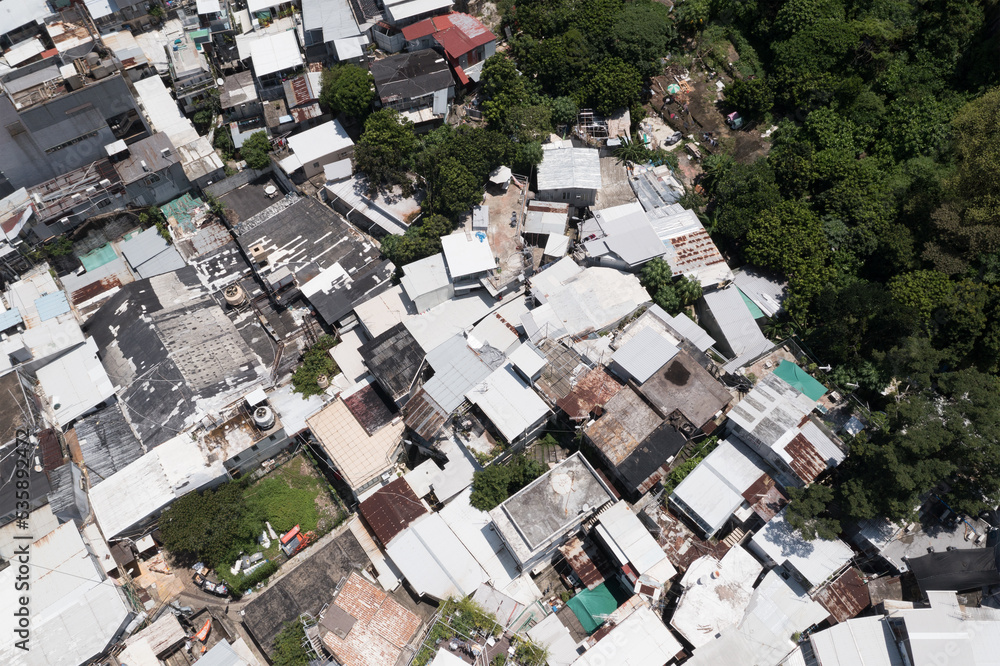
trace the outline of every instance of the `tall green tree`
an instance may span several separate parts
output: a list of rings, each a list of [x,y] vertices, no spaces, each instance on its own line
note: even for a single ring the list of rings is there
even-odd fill
[[[320,104],[334,113],[342,113],[346,116],[357,119],[364,119],[370,111],[375,97],[375,90],[373,77],[367,69],[354,64],[347,63],[330,68],[323,71]]]
[[[254,133],[244,141],[240,149],[240,154],[250,168],[259,170],[267,167],[270,163],[269,153],[271,149],[270,141],[265,131],[259,131]]]
[[[365,122],[365,128],[355,148],[354,162],[355,172],[361,172],[368,176],[370,183],[377,187],[391,186],[408,182],[407,172],[418,142],[414,134],[411,122],[403,118],[393,109],[382,109],[368,116]]]

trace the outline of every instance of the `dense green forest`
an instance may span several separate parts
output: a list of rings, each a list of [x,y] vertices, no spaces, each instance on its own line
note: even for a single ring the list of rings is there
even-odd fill
[[[974,514],[1000,502],[1000,78],[1000,8],[996,0],[773,0],[686,0],[672,7],[649,0],[501,0],[502,25],[514,34],[505,53],[490,58],[483,70],[481,99],[486,128],[441,129],[417,139],[408,129],[392,142],[365,139],[400,131],[374,122],[358,145],[360,165],[367,159],[379,183],[400,184],[414,171],[428,190],[425,210],[452,220],[473,201],[491,168],[513,160],[525,172],[540,159],[539,138],[586,106],[607,114],[628,106],[635,122],[651,109],[642,107],[650,80],[668,63],[725,69],[732,78],[719,111],[739,110],[756,128],[777,124],[767,156],[743,163],[723,151],[704,157],[700,214],[734,266],[746,262],[781,272],[791,285],[785,320],[772,322],[771,336],[794,335],[831,372],[821,380],[856,393],[873,411],[872,426],[851,441],[848,460],[819,484],[795,495],[792,514],[808,533],[838,531],[838,519],[910,518],[922,494],[935,488],[956,509]],[[407,260],[434,252],[441,217],[432,217],[433,239],[414,227],[411,240],[390,242],[390,251],[407,250]]]

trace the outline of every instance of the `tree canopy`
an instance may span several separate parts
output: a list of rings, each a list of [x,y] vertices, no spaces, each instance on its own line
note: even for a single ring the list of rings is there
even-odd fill
[[[374,79],[367,69],[354,64],[346,63],[323,70],[322,83],[319,101],[322,106],[334,113],[342,113],[350,118],[364,119],[371,110],[371,106],[375,96]]]
[[[267,167],[270,163],[269,153],[271,149],[270,141],[265,131],[259,131],[254,133],[244,141],[240,149],[240,154],[250,168],[259,170]]]

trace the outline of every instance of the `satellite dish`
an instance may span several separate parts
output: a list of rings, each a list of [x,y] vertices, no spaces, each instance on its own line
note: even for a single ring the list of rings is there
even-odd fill
[[[220,86],[224,85],[224,79],[222,78],[218,78],[217,81],[217,85]]]

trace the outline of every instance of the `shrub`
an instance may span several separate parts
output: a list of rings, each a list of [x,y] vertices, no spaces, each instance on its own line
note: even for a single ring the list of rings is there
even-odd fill
[[[320,338],[312,348],[304,354],[302,363],[293,375],[292,380],[294,391],[306,397],[322,394],[324,389],[319,387],[317,380],[320,375],[332,376],[337,372],[338,368],[328,352],[337,342],[335,338],[327,335]]]

